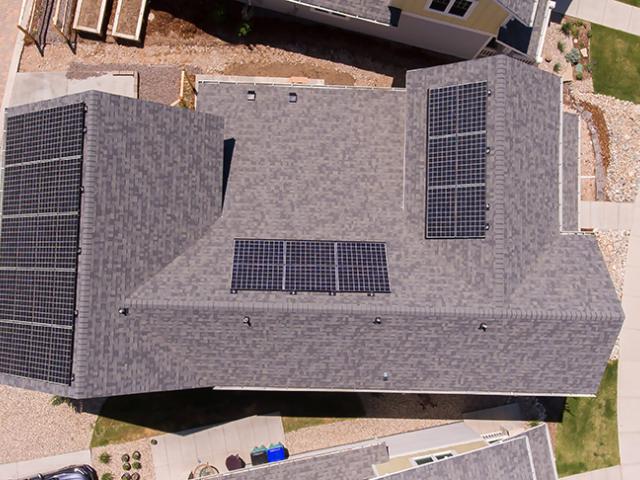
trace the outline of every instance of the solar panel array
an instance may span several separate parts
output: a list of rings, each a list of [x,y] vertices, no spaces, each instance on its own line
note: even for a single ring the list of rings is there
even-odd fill
[[[426,238],[484,238],[486,230],[486,157],[487,153],[486,130],[487,82],[471,83],[431,89],[429,93],[427,119],[427,177],[426,214]]]
[[[267,240],[235,239],[231,290],[263,290],[267,291],[351,293],[390,293],[386,255],[385,243],[373,242],[306,241],[302,240]]]
[[[0,238],[0,372],[52,382],[67,384],[71,383],[71,372],[75,315],[82,154],[83,150],[85,106],[80,103],[14,116],[7,118],[4,181]]]

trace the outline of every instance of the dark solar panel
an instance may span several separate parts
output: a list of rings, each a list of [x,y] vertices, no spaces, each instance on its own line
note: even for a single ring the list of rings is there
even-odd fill
[[[81,170],[84,130],[85,104],[74,104],[11,117],[7,117],[4,182],[0,239],[0,372],[60,383],[70,384],[75,314],[80,197],[81,193]]]
[[[430,90],[429,95],[427,118],[428,131],[427,150],[427,193],[425,198],[426,238],[484,238],[486,231],[486,116],[487,82],[469,84],[449,86]]]
[[[235,244],[231,290],[270,290],[296,292],[342,292],[365,293],[390,293],[385,244],[373,242],[342,242],[324,241],[250,240],[236,239]]]

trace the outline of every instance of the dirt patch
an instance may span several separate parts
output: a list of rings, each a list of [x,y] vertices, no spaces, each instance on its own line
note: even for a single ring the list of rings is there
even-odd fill
[[[135,36],[139,17],[146,0],[120,0],[121,5],[118,19],[117,32],[121,34]]]
[[[77,24],[82,27],[86,27],[92,29],[99,29],[103,19],[100,16],[101,8],[103,0],[82,0],[82,4],[79,12]]]
[[[349,74],[327,67],[315,65],[301,64],[273,63],[268,64],[248,63],[234,63],[226,67],[223,73],[227,75],[254,76],[283,77],[305,77],[313,79],[324,79],[326,84],[331,85],[355,85],[355,79]]]
[[[168,65],[145,65],[109,63],[99,65],[80,63],[70,63],[67,75],[68,78],[86,78],[107,72],[126,71],[137,71],[139,75],[139,79],[138,94],[140,99],[166,104],[168,105],[178,100],[180,92],[181,70],[179,67]]]

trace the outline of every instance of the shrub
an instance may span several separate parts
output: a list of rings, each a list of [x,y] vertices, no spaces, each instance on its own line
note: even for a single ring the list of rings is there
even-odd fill
[[[101,480],[113,480],[113,475],[111,473],[107,472],[103,474],[102,473]]]
[[[137,470],[141,469],[142,467],[141,463],[139,462],[133,462],[132,465],[133,468]]]
[[[571,22],[566,22],[562,24],[561,29],[564,34],[568,35],[570,34],[572,30],[572,26],[573,26]]]
[[[583,80],[583,73],[581,72],[577,72],[576,75],[576,79],[579,80]]]
[[[542,423],[538,420],[531,420],[533,421],[529,421],[528,426],[529,424],[529,427],[533,428],[541,424]]]
[[[123,470],[127,471],[131,470],[131,464],[127,462],[124,462],[122,466]]]
[[[584,72],[582,64],[578,64],[576,67],[576,79],[578,80],[582,80],[583,78],[583,72]]]
[[[122,480],[131,480],[132,476],[128,473],[126,472],[122,474],[121,479]]]
[[[133,480],[140,480],[140,474],[138,472],[134,472],[131,476],[130,479]]]
[[[590,30],[588,31],[587,32],[587,36],[588,38],[592,38],[592,31]]]
[[[51,399],[51,405],[54,406],[58,406],[66,402],[66,401],[65,397],[54,395]]]
[[[560,41],[558,41],[557,46],[558,50],[562,53],[564,53],[565,49],[565,45],[564,42]]]
[[[565,55],[565,59],[570,63],[573,65],[577,65],[579,63],[581,56],[580,52],[577,48],[573,48],[572,50]]]
[[[556,73],[559,73],[561,70],[561,64],[559,63],[555,63],[553,67],[553,71]]]
[[[251,32],[252,28],[250,23],[246,21],[242,23],[241,24],[237,33],[238,37],[245,37]]]
[[[159,442],[155,439],[151,439],[150,443],[152,444],[150,445],[157,445],[158,443]]]
[[[111,455],[107,452],[105,451],[100,454],[99,457],[100,462],[104,464],[108,464],[109,463],[111,459]]]
[[[121,461],[124,463],[128,463],[130,460],[130,456],[126,453],[121,456]]]
[[[141,453],[137,450],[132,453],[132,458],[135,460],[140,460],[141,458]]]

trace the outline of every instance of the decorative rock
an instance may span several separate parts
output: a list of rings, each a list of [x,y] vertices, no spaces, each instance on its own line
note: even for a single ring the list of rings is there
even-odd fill
[[[588,50],[587,48],[583,48],[579,50],[583,58],[587,58],[588,56]]]

